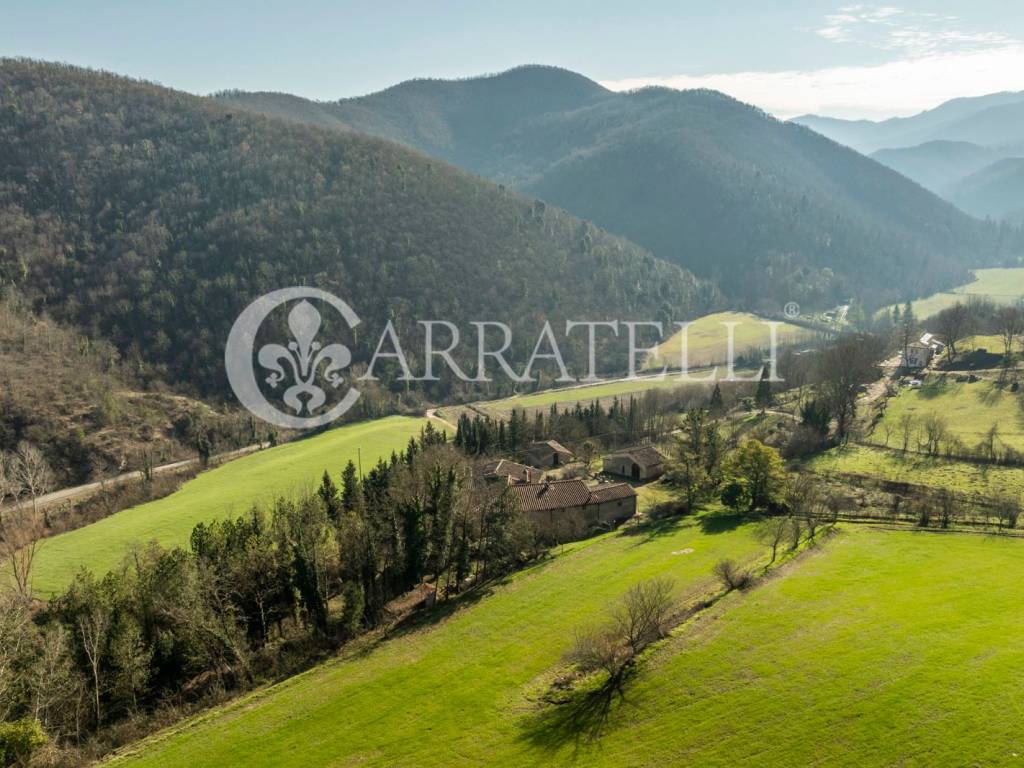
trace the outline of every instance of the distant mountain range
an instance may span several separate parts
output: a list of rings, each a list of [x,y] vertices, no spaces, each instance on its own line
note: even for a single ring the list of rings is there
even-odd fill
[[[559,206],[627,238],[717,284],[727,294],[753,307],[775,310],[788,299],[815,304],[856,296],[879,303],[952,285],[965,276],[967,266],[996,259],[1007,246],[996,229],[981,224],[887,168],[804,127],[779,120],[717,92],[647,89],[631,93],[614,93],[580,75],[556,68],[529,66],[492,76],[459,81],[420,80],[407,82],[369,96],[332,102],[314,102],[284,94],[231,92],[218,95],[221,104],[347,132],[360,131],[402,143]]]
[[[1024,144],[1024,91],[999,93],[978,97],[959,98],[946,102],[935,108],[907,118],[893,118],[882,121],[848,120],[812,115],[806,115],[793,120],[865,154],[870,154],[879,150],[912,147],[932,141],[957,141],[995,147]]]
[[[1016,219],[1024,209],[1024,184],[1017,176],[1019,164],[1007,161],[1024,156],[1024,92],[1006,92],[979,97],[956,99],[911,117],[891,119],[879,122],[842,120],[809,115],[794,121],[866,154],[951,201],[975,216]]]

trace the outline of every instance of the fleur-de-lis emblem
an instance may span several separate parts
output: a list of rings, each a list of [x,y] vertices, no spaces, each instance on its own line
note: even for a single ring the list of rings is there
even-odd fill
[[[258,358],[259,364],[270,372],[265,381],[274,389],[288,378],[284,365],[289,366],[290,378],[294,383],[285,390],[282,397],[285,404],[297,414],[304,412],[311,414],[326,401],[326,391],[315,383],[319,374],[335,389],[344,382],[340,371],[351,362],[351,354],[348,348],[342,344],[334,343],[324,346],[316,340],[322,321],[319,311],[306,300],[302,300],[289,312],[288,325],[293,337],[286,347],[280,344],[266,344],[259,349]]]

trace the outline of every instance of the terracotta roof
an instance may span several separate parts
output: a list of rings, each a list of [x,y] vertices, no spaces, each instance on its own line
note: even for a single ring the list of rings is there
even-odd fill
[[[486,478],[508,477],[518,482],[530,483],[544,475],[541,471],[516,462],[505,459],[495,461],[488,462],[481,469],[482,475]]]
[[[586,505],[591,495],[590,490],[584,481],[577,479],[572,479],[543,483],[514,485],[509,488],[518,499],[523,512],[555,510]]]
[[[590,488],[580,478],[542,483],[514,485],[510,489],[517,498],[523,511],[547,511],[582,506],[637,496],[635,491],[628,483],[609,483]]]
[[[654,466],[663,462],[664,458],[658,450],[651,446],[638,446],[632,448],[616,451],[610,454],[609,457],[625,455],[641,466]]]
[[[590,500],[591,503],[602,503],[619,499],[631,498],[637,496],[635,489],[627,483],[612,483],[601,485],[591,489]]]
[[[572,452],[560,443],[554,440],[547,440],[545,441],[536,441],[530,444],[528,450],[534,451],[533,450],[546,448],[559,453],[571,454]]]

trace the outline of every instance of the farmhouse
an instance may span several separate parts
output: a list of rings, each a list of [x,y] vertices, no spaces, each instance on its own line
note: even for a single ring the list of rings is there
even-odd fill
[[[933,334],[929,332],[922,335],[919,341],[910,343],[904,350],[901,361],[902,368],[917,369],[926,367],[934,357],[942,354],[945,350],[946,345]]]
[[[596,530],[609,528],[628,519],[636,514],[637,498],[635,490],[627,483],[607,483],[591,488],[580,478],[539,483],[513,485],[510,489],[520,508],[542,535],[560,541],[580,538]]]
[[[647,480],[656,478],[662,475],[664,471],[663,463],[664,459],[660,452],[652,446],[639,446],[615,452],[604,457],[603,462],[603,471],[607,473],[630,478],[634,480]]]
[[[488,462],[481,467],[480,472],[483,479],[489,482],[502,482],[506,484],[534,483],[540,481],[544,475],[542,471],[529,466],[505,459]]]
[[[553,440],[532,442],[524,452],[526,463],[533,467],[544,469],[561,467],[572,460],[573,454],[561,444]]]
[[[932,349],[928,345],[917,342],[913,342],[906,347],[903,351],[901,362],[902,367],[910,369],[918,369],[925,368],[931,360],[933,353]]]
[[[933,356],[941,355],[945,350],[946,345],[933,334],[931,333],[924,333],[920,339],[920,344],[927,346],[931,351]]]

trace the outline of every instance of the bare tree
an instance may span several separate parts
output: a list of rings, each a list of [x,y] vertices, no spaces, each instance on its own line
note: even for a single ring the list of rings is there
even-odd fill
[[[626,649],[612,631],[605,627],[588,631],[577,631],[574,635],[573,645],[566,655],[566,661],[576,664],[581,671],[586,672],[601,670],[605,672],[609,679],[618,679],[630,659]]]
[[[995,512],[998,519],[1000,527],[1015,528],[1021,511],[1021,506],[1019,501],[1015,498],[1011,496],[1001,496],[996,501],[996,505]]]
[[[657,578],[635,584],[611,610],[608,623],[600,627],[575,633],[573,645],[566,655],[567,660],[576,664],[584,672],[603,670],[608,676],[610,682],[620,682],[623,673],[635,657],[650,643],[665,636],[669,628],[674,582],[667,578]]]
[[[769,518],[760,524],[756,531],[756,537],[759,542],[771,548],[771,557],[770,564],[775,562],[778,548],[787,535],[790,529],[790,520],[786,517],[779,516]]]
[[[746,588],[752,582],[752,577],[749,571],[743,569],[731,559],[722,559],[716,563],[713,569],[714,574],[728,591]]]
[[[1015,306],[1007,306],[999,309],[996,314],[996,326],[1002,338],[1004,349],[1005,358],[1008,363],[1012,359],[1014,342],[1020,335],[1024,334],[1024,311]]]
[[[22,667],[26,651],[32,642],[31,625],[31,616],[26,603],[17,596],[4,592],[0,597],[0,720],[6,721],[18,702],[20,689],[23,679]]]
[[[956,345],[971,333],[974,317],[968,306],[959,302],[939,312],[935,319],[937,331],[944,339],[947,345],[949,361],[954,362],[957,354]]]
[[[40,721],[49,733],[73,735],[77,730],[78,714],[87,693],[75,662],[73,645],[67,629],[58,623],[51,623],[40,636],[38,656],[30,671],[29,687],[33,717]]]
[[[916,339],[919,329],[918,323],[913,313],[912,306],[908,303],[897,330],[897,338],[903,355],[902,360],[906,361],[910,344]]]
[[[926,450],[931,455],[937,455],[940,451],[941,444],[947,438],[948,432],[948,426],[944,417],[937,413],[931,412],[926,415],[923,421],[923,426],[926,442]]]
[[[15,492],[12,474],[11,461],[10,455],[6,452],[0,452],[0,515],[2,515],[4,505],[9,498],[13,500],[15,496]]]
[[[106,650],[107,636],[110,623],[110,613],[104,606],[97,603],[92,606],[88,612],[80,615],[77,622],[81,644],[87,660],[92,678],[93,696],[95,720],[97,727],[101,722],[101,694],[103,690],[101,676],[102,665]]]
[[[613,620],[619,634],[625,641],[633,655],[637,654],[647,645],[664,636],[667,630],[672,604],[673,580],[666,578],[656,578],[641,582],[630,588],[613,614]]]
[[[34,507],[22,506],[8,510],[0,519],[0,535],[3,539],[0,543],[0,554],[9,564],[15,588],[20,596],[26,601],[32,598],[31,579],[32,568],[39,544],[44,534],[43,515]]]
[[[882,339],[866,335],[844,335],[817,355],[817,375],[820,395],[837,421],[837,437],[841,440],[846,439],[856,412],[856,402],[862,386],[878,378],[878,364],[884,355],[885,347]]]
[[[905,454],[909,449],[910,441],[914,434],[916,422],[913,414],[908,412],[901,415],[899,421],[899,425],[902,435],[902,450]]]
[[[40,450],[30,442],[23,441],[17,444],[17,448],[8,460],[9,466],[7,470],[19,493],[27,494],[32,501],[32,508],[36,509],[40,497],[49,493],[53,488],[54,482],[53,471]]]

